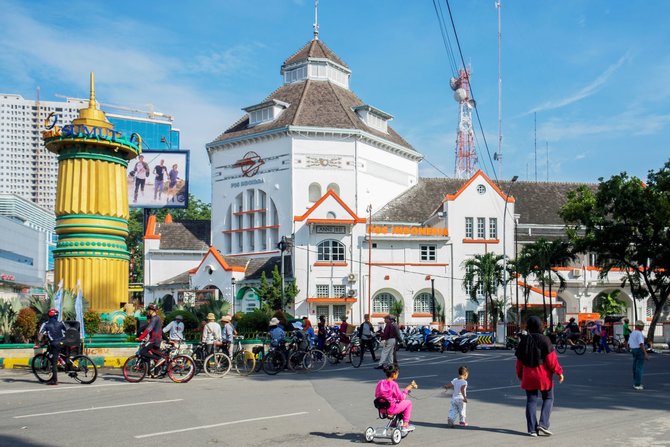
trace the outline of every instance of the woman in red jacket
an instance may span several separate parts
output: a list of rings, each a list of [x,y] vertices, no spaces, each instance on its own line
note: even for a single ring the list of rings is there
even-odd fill
[[[526,407],[526,415],[528,432],[530,436],[538,436],[538,434],[552,435],[549,421],[553,404],[553,374],[559,375],[559,384],[564,381],[563,370],[558,361],[556,354],[549,338],[541,334],[542,322],[538,317],[534,316],[527,319],[527,335],[523,336],[515,354],[517,358],[516,367],[516,373],[521,383],[521,388],[525,390],[527,398]],[[536,413],[538,393],[541,393],[542,399],[541,416],[538,424]]]

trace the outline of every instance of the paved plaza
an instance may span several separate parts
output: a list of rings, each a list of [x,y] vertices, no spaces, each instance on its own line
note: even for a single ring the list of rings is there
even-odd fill
[[[284,373],[272,377],[261,373],[244,379],[231,373],[221,380],[199,375],[188,384],[175,384],[167,379],[131,384],[124,382],[120,370],[104,369],[94,384],[86,386],[64,380],[57,388],[40,385],[28,370],[0,370],[0,446],[63,446],[78,447],[181,445],[188,446],[291,446],[298,445],[341,446],[364,442],[362,434],[367,426],[380,423],[372,403],[375,383],[383,376],[367,359],[359,370],[347,365],[326,366],[321,372],[304,375]],[[565,383],[556,386],[555,405],[552,417],[553,437],[531,438],[526,434],[524,412],[525,397],[514,375],[513,351],[479,351],[472,353],[400,353],[401,387],[414,378],[420,387],[412,393],[414,408],[412,421],[418,429],[402,441],[403,446],[473,445],[499,446],[540,444],[545,445],[670,446],[670,405],[667,397],[670,390],[670,354],[654,354],[646,366],[643,391],[632,390],[631,357],[627,354],[593,354],[589,351],[581,357],[569,352],[558,357],[565,370]],[[440,386],[454,377],[458,366],[463,364],[470,369],[468,415],[469,427],[448,429],[445,423],[450,400]]]

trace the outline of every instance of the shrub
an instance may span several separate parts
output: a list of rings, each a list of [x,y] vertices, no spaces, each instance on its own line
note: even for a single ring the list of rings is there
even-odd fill
[[[100,315],[96,312],[92,311],[88,311],[84,313],[84,321],[85,331],[88,336],[93,335],[99,332],[100,328],[101,320]]]
[[[190,331],[198,329],[200,325],[200,322],[196,316],[192,313],[184,309],[180,309],[171,312],[167,314],[164,322],[164,326],[171,322],[175,319],[177,315],[182,315],[184,319],[183,319],[185,331]]]
[[[129,335],[135,335],[137,330],[137,320],[134,316],[128,315],[124,320],[123,328],[123,332]]]
[[[31,308],[22,308],[19,312],[14,324],[14,333],[20,343],[26,343],[36,335],[38,322],[37,317],[37,313]]]
[[[273,313],[272,317],[273,317],[277,318],[284,328],[286,331],[290,327],[289,324],[287,316],[282,310],[277,310]]]
[[[268,323],[271,317],[268,311],[261,309],[256,309],[250,313],[242,314],[237,325],[237,330],[239,334],[245,333],[266,332],[268,328]]]
[[[15,298],[15,299],[8,301],[0,302],[0,335],[6,336],[4,341],[9,342],[9,336],[18,315],[18,312],[21,308],[19,300]]]

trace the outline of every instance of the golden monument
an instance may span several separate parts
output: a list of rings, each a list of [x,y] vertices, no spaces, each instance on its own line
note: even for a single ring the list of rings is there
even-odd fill
[[[93,310],[100,311],[118,310],[128,298],[129,254],[126,243],[129,213],[126,174],[128,162],[141,152],[141,138],[134,133],[129,140],[115,130],[102,111],[98,109],[95,101],[94,74],[91,72],[89,106],[80,110],[79,115],[70,125],[58,126],[58,117],[53,113],[47,117],[45,124],[47,130],[42,135],[47,149],[58,155],[58,178],[55,209],[58,240],[54,254],[55,266],[54,279],[56,283],[62,279],[66,289],[73,289],[80,278],[83,288],[83,294]],[[131,141],[136,136],[137,142]]]

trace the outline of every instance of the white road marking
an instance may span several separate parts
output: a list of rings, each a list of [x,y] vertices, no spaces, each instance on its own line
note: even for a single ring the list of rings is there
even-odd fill
[[[251,422],[296,416],[308,414],[308,412],[300,412],[296,413],[292,413],[279,415],[245,419],[240,420],[208,425],[192,427],[161,432],[133,436],[137,439],[160,436],[172,434],[197,430],[213,428],[237,424]]]
[[[15,416],[12,418],[16,419],[25,418],[46,416],[80,412],[110,409],[154,404],[167,403],[182,401],[184,399],[172,399],[170,400],[154,401],[115,405],[110,406],[94,407],[79,409],[67,410],[54,412],[34,414]]]
[[[71,390],[81,390],[97,388],[104,387],[125,386],[140,385],[135,383],[115,383],[113,384],[85,385],[74,386],[70,386],[62,387],[64,386],[49,387],[45,386],[40,388],[25,389],[17,390],[8,390],[0,391],[0,395],[18,394],[22,393],[33,392],[58,391]],[[145,384],[156,383],[160,383],[158,382],[145,382]]]
[[[515,388],[519,388],[520,390],[520,384],[516,384],[518,385],[505,386],[501,387],[485,388],[480,389],[474,388],[476,389],[470,389],[468,386],[468,394],[474,392],[488,391],[493,390],[504,389]]]

